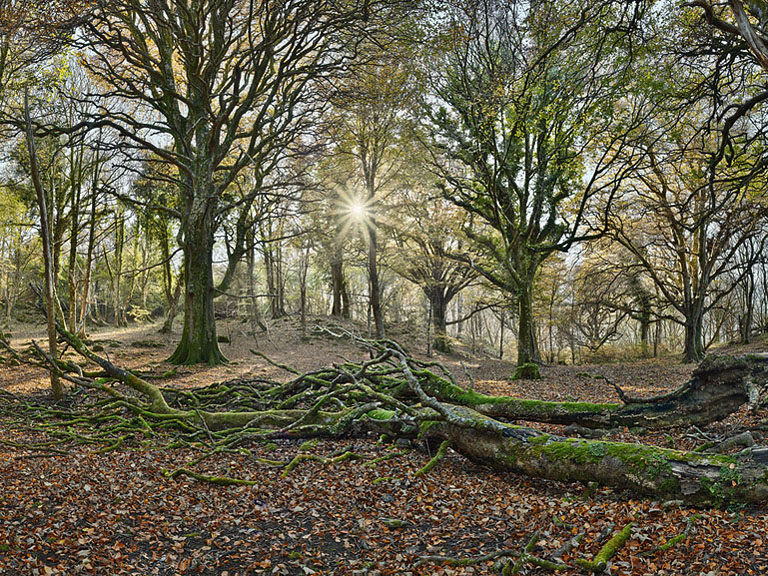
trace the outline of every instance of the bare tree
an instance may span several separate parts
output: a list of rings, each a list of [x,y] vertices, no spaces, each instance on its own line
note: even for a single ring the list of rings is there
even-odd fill
[[[328,3],[317,0],[294,0],[256,3],[243,0],[96,0],[76,43],[89,50],[83,65],[109,88],[86,96],[97,102],[118,98],[125,103],[121,112],[92,116],[88,127],[111,126],[140,149],[149,150],[176,170],[177,203],[170,209],[180,221],[180,245],[184,253],[184,326],[180,343],[170,360],[177,363],[219,363],[224,359],[218,347],[213,306],[215,293],[212,261],[216,231],[225,213],[257,197],[258,187],[250,198],[232,201],[224,194],[245,167],[254,166],[265,176],[299,143],[298,138],[321,103],[313,97],[312,86],[350,61],[363,28],[379,11],[375,0]]]

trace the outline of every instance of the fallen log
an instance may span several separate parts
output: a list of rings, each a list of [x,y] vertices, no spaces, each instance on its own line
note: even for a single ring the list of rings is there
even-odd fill
[[[692,425],[703,426],[722,420],[749,402],[756,385],[764,386],[768,381],[768,357],[751,355],[736,357],[710,357],[694,370],[690,380],[671,393],[642,402],[634,399],[630,404],[573,402],[552,402],[501,396],[490,396],[462,388],[445,377],[423,370],[416,372],[426,391],[438,399],[471,407],[482,414],[507,421],[528,421],[580,426],[590,428],[642,427],[650,430]]]
[[[500,420],[538,419],[567,424],[577,415],[604,426],[618,425],[617,414],[637,414],[642,404],[612,407],[598,412],[571,409],[573,403],[550,403],[485,396],[464,390],[411,357],[395,342],[365,343],[375,353],[370,361],[357,365],[350,363],[299,376],[286,383],[261,382],[238,390],[236,395],[224,384],[193,391],[166,391],[90,351],[80,339],[61,328],[60,332],[74,350],[105,371],[102,379],[89,379],[82,370],[74,380],[109,396],[102,409],[130,410],[140,418],[142,436],[152,422],[210,442],[214,451],[229,449],[246,440],[266,440],[278,437],[344,436],[374,432],[421,439],[451,447],[471,460],[500,470],[553,480],[592,482],[664,500],[677,500],[696,505],[724,505],[732,502],[756,503],[768,501],[768,448],[754,446],[734,456],[672,450],[645,445],[561,437]],[[737,359],[716,359],[700,366],[689,383],[639,413],[650,422],[684,422],[686,417],[713,419],[742,404],[750,381],[765,379],[766,359],[746,357]],[[50,369],[63,372],[68,364],[46,358]],[[185,474],[203,479],[209,476],[185,469]],[[122,393],[114,383],[128,387],[133,395]],[[695,398],[708,402],[706,407],[695,408]],[[104,414],[94,416],[94,421],[105,422]],[[125,434],[127,424],[121,423],[121,434]],[[112,412],[108,418],[123,418]]]
[[[759,503],[768,501],[768,447],[754,447],[734,456],[685,452],[647,445],[568,438],[548,434],[526,427],[505,424],[496,432],[487,427],[463,427],[437,421],[426,427],[425,434],[449,441],[453,449],[471,460],[498,469],[551,480],[593,482],[662,500],[679,500],[689,504],[713,506],[722,506],[732,502]],[[466,419],[479,422],[488,417],[466,407],[455,407]]]

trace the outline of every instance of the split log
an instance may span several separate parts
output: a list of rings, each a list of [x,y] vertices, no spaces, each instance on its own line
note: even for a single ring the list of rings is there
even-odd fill
[[[600,404],[581,402],[551,402],[509,397],[490,396],[465,390],[447,379],[425,371],[418,374],[425,382],[423,386],[426,391],[441,400],[469,406],[482,414],[507,421],[529,421],[581,426],[591,428],[641,427],[649,429],[661,429],[686,425],[703,426],[725,418],[750,401],[750,396],[756,387],[764,387],[768,381],[768,357],[755,355],[734,357],[710,357],[693,371],[691,379],[673,392],[644,401],[633,400],[628,404]]]

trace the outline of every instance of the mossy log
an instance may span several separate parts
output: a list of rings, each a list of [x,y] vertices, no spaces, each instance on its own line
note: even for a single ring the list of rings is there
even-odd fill
[[[584,405],[489,397],[468,392],[431,371],[427,365],[410,357],[394,342],[371,343],[372,359],[359,365],[346,364],[299,376],[286,383],[223,384],[194,391],[164,390],[88,350],[81,340],[62,329],[62,334],[76,351],[102,368],[110,379],[128,386],[134,395],[123,394],[106,382],[93,381],[92,389],[108,393],[108,407],[133,410],[142,424],[138,429],[143,438],[150,421],[156,426],[205,439],[215,450],[230,449],[247,438],[265,441],[278,437],[345,436],[364,433],[417,437],[442,444],[442,454],[448,445],[469,459],[502,470],[551,480],[593,482],[664,500],[678,500],[697,505],[723,505],[731,502],[752,503],[768,501],[768,448],[752,447],[735,456],[679,451],[644,445],[560,437],[500,420],[542,420],[562,423],[593,422],[605,427],[628,422],[615,420],[616,414],[642,414],[646,425],[662,421],[686,423],[723,417],[747,401],[750,383],[765,381],[766,360],[762,358],[716,359],[700,366],[689,383],[669,395],[653,400],[655,412],[644,404],[608,405],[591,413]],[[50,370],[62,370],[62,364],[49,361]],[[220,478],[190,471],[190,477]],[[89,379],[81,374],[73,381],[85,383]],[[708,407],[693,406],[697,398]]]
[[[474,461],[498,469],[551,480],[593,482],[662,500],[680,500],[689,504],[721,506],[732,502],[755,503],[768,501],[768,447],[755,447],[734,456],[686,452],[638,444],[567,438],[548,434],[527,427],[505,424],[465,407],[451,406],[451,411],[460,413],[465,420],[477,423],[476,427],[460,426],[444,422],[435,422],[422,426],[426,435],[448,440],[454,450]]]
[[[465,390],[447,379],[425,371],[420,374],[425,391],[442,400],[469,406],[482,414],[507,421],[534,421],[568,425],[573,424],[590,428],[641,427],[648,429],[661,429],[684,425],[702,426],[724,419],[750,401],[754,389],[768,383],[768,357],[753,355],[737,357],[711,357],[693,371],[691,379],[673,392],[647,400],[635,400],[626,404],[612,403],[600,404],[581,402],[550,402],[499,396],[489,396]]]

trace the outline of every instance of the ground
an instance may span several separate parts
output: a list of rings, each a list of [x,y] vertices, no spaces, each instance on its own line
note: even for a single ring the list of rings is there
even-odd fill
[[[162,471],[180,467],[198,455],[190,449],[158,448],[162,441],[128,445],[104,453],[104,446],[62,445],[62,453],[31,451],[17,445],[41,439],[40,434],[20,426],[17,414],[0,415],[0,574],[25,575],[50,574],[197,574],[218,575],[273,574],[492,574],[494,562],[462,567],[418,562],[425,554],[470,558],[505,549],[521,550],[537,532],[536,555],[547,558],[581,532],[583,540],[561,559],[571,566],[576,558],[591,559],[612,534],[634,521],[632,536],[607,568],[610,574],[643,575],[768,575],[768,506],[729,510],[684,508],[674,503],[654,502],[599,487],[534,480],[477,466],[451,451],[426,477],[413,476],[431,457],[422,448],[377,443],[376,438],[310,443],[287,441],[251,446],[252,456],[223,455],[204,461],[198,472],[256,480],[253,486],[222,487],[182,477],[169,481]],[[478,390],[552,400],[617,401],[614,389],[597,375],[607,375],[634,395],[655,395],[684,382],[692,368],[670,360],[602,366],[544,366],[541,381],[509,381],[514,367],[505,361],[441,357],[460,382],[468,386],[470,374]],[[352,345],[301,332],[293,319],[278,323],[257,342],[225,323],[221,332],[232,341],[221,346],[231,362],[223,367],[180,368],[164,385],[188,388],[251,375],[283,379],[290,376],[249,351],[254,348],[276,361],[305,371],[345,358],[363,357]],[[97,329],[91,336],[116,363],[162,375],[173,368],[163,362],[173,349],[174,337],[159,336],[156,325],[117,330]],[[0,371],[0,388],[34,402],[46,402],[46,374],[21,366]],[[614,432],[610,438],[691,449],[703,441],[695,430],[679,430],[650,434],[627,429]],[[332,464],[305,462],[286,477],[254,456],[287,462],[301,450],[323,456],[351,449],[368,459]],[[760,417],[742,412],[711,428],[720,433],[761,424]],[[15,329],[16,346],[41,333],[39,328]],[[688,538],[665,551],[658,548],[690,526]],[[544,570],[527,564],[521,573],[544,574]],[[558,574],[579,574],[576,568]],[[372,459],[393,456],[375,464]]]

